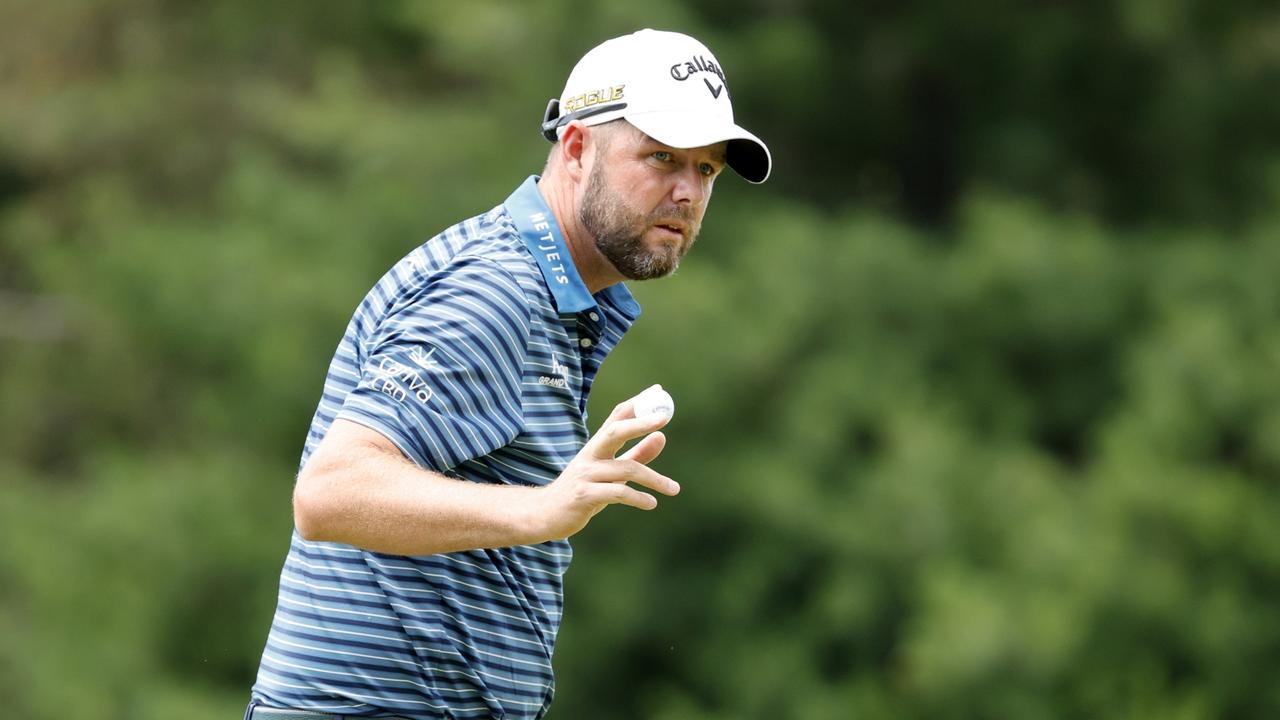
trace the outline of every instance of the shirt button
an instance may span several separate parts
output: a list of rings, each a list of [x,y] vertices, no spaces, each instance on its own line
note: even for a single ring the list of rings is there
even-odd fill
[[[598,313],[594,312],[590,312],[588,316],[592,321],[599,321],[599,317]]]
[[[591,338],[581,338],[579,342],[580,346],[584,348],[590,348],[593,344]]]

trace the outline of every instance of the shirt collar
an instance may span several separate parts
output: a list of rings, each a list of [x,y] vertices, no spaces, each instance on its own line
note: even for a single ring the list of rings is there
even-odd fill
[[[641,314],[641,307],[629,290],[623,283],[619,282],[602,290],[599,295],[608,300],[613,306],[628,321],[634,323]]]
[[[504,204],[523,240],[539,267],[559,313],[578,313],[597,308],[597,303],[581,279],[560,231],[554,214],[546,203],[537,186],[538,176],[530,177],[510,195]],[[632,321],[640,315],[640,307],[624,283],[616,283],[599,292]]]

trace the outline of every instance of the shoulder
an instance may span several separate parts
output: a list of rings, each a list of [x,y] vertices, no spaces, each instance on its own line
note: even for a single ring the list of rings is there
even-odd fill
[[[357,312],[357,319],[365,337],[390,319],[429,315],[436,311],[462,312],[468,307],[501,316],[506,324],[518,326],[520,335],[527,335],[539,308],[551,303],[538,267],[505,207],[500,206],[449,226],[411,251],[391,267],[368,293]]]
[[[537,279],[537,266],[510,217],[501,205],[485,213],[462,221],[446,229],[417,248],[402,260],[398,265],[408,265],[414,272],[416,284],[428,284],[458,273],[464,276],[490,275],[493,280],[526,289]]]
[[[459,222],[441,231],[412,250],[392,266],[375,285],[369,295],[386,299],[385,312],[393,312],[420,295],[451,286],[460,286],[469,281],[477,281],[514,291],[525,287],[529,269],[536,268],[528,257],[522,259],[519,234],[500,207]]]
[[[519,231],[504,207],[500,205],[483,215],[471,219],[465,223],[467,242],[460,249],[457,260],[465,263],[474,258],[487,263],[493,268],[504,273],[527,294],[535,292],[541,285],[541,274]]]

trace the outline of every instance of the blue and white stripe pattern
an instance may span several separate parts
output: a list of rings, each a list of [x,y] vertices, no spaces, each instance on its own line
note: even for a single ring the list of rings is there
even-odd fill
[[[639,315],[639,307],[621,283],[591,296],[577,274],[554,219],[531,176],[503,205],[445,230],[403,258],[370,291],[356,311],[335,354],[301,459],[303,465],[337,417],[377,429],[422,467],[475,482],[543,486],[557,477],[588,437],[585,413],[587,395],[600,364]],[[562,577],[573,555],[568,541],[417,557],[389,556],[339,544],[304,541],[295,530],[282,573],[277,607],[252,697],[264,705],[352,715],[391,714],[414,718],[539,718],[546,713],[554,691],[551,657],[562,610]]]

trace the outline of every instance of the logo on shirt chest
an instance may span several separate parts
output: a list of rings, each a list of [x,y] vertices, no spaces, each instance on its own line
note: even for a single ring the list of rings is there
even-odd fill
[[[539,377],[538,381],[540,385],[562,388],[568,388],[569,384],[569,372],[568,367],[559,362],[558,358],[553,355],[552,370],[552,376],[543,375]]]

